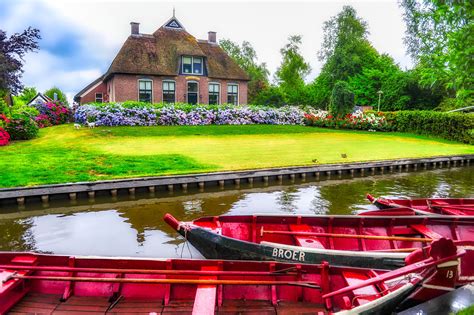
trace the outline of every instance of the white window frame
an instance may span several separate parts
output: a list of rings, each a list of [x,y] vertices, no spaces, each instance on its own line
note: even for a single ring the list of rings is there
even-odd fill
[[[220,86],[219,87],[219,91],[218,102],[216,105],[220,105],[221,103],[221,97],[222,93],[221,88],[221,83],[217,82],[209,82],[208,85],[208,105],[209,103],[209,98],[210,94],[209,91],[209,87],[211,84],[216,85]]]
[[[174,83],[175,88],[174,93],[174,100],[172,104],[176,103],[176,98],[177,94],[176,96],[177,91],[176,86],[176,81],[174,80],[163,80],[162,83],[162,101],[164,104],[164,89],[163,87],[165,82],[170,82]]]
[[[204,73],[204,57],[198,56],[192,56],[185,55],[181,56],[181,70],[182,74],[189,75],[203,75]],[[187,58],[191,58],[191,72],[189,73],[184,72],[184,61],[183,61],[185,57]],[[194,73],[194,58],[198,58],[201,59],[201,72],[199,73]]]
[[[186,82],[186,103],[189,104],[188,96],[189,94],[188,83],[196,83],[197,85],[197,101],[196,105],[200,103],[200,86],[198,81],[194,80],[189,80],[187,81]]]
[[[96,104],[98,101],[98,97],[96,96],[100,95],[100,103],[103,103],[104,101],[103,97],[103,93],[95,93],[95,100]]]
[[[137,101],[141,102],[140,101],[140,82],[143,81],[151,82],[151,102],[149,103],[153,103],[153,90],[154,92],[153,80],[151,79],[146,78],[142,78],[137,80]]]
[[[231,86],[237,86],[237,104],[235,105],[239,105],[240,103],[240,95],[239,84],[237,83],[228,83],[227,85],[226,98],[227,104],[228,102],[228,98],[229,92],[228,87]]]

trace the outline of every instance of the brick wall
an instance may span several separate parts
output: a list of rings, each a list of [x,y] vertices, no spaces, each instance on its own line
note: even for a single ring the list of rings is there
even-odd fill
[[[95,94],[98,93],[102,93],[104,102],[109,100],[108,97],[107,89],[107,85],[105,83],[101,83],[96,87],[88,92],[88,93],[83,95],[80,100],[80,104],[90,103],[91,102],[95,102]]]
[[[104,94],[109,93],[110,95],[109,100],[113,102],[123,102],[129,100],[138,100],[138,80],[144,78],[152,80],[153,97],[152,102],[157,103],[162,101],[162,84],[163,80],[174,80],[176,83],[176,102],[187,102],[187,81],[194,81],[198,82],[199,93],[198,97],[199,103],[208,104],[209,99],[208,94],[208,86],[209,82],[220,83],[220,104],[227,104],[227,85],[230,83],[239,84],[239,104],[247,104],[247,82],[243,81],[238,81],[214,79],[206,77],[186,76],[166,77],[116,74],[104,84],[101,85],[86,95],[81,100],[81,104],[89,102],[95,101],[95,91],[103,91]]]

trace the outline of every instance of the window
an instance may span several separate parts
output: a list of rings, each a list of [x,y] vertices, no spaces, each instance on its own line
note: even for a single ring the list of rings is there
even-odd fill
[[[198,102],[198,83],[193,81],[189,81],[187,84],[187,103],[190,104],[197,104]]]
[[[95,102],[98,103],[102,103],[103,101],[103,94],[101,93],[96,93],[95,96]]]
[[[192,73],[192,57],[183,57],[182,59],[183,69],[183,73]]]
[[[141,102],[147,102],[151,103],[152,101],[152,81],[150,80],[139,80],[139,95],[138,100]]]
[[[220,85],[217,83],[209,83],[209,104],[219,104],[220,102]]]
[[[237,105],[238,103],[238,85],[236,84],[229,84],[227,88],[227,103]]]
[[[185,74],[195,74],[202,75],[203,73],[203,58],[201,57],[197,57],[183,56],[182,59],[182,72]]]
[[[174,103],[175,101],[175,82],[173,81],[163,81],[163,102],[168,103]]]

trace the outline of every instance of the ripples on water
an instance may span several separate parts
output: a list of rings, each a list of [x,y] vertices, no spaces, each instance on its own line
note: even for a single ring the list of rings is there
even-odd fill
[[[254,183],[254,188],[247,188],[243,184],[240,190],[227,189],[222,191],[217,188],[201,193],[190,191],[186,194],[157,193],[153,198],[137,195],[134,201],[125,197],[113,203],[110,198],[96,199],[96,204],[88,204],[86,200],[83,204],[72,205],[67,201],[55,202],[45,209],[39,204],[28,205],[27,209],[20,211],[14,206],[4,206],[0,211],[0,250],[24,251],[28,250],[61,254],[116,256],[167,257],[202,257],[191,247],[184,246],[183,239],[162,221],[163,215],[168,212],[180,219],[188,220],[207,215],[268,213],[303,214],[349,214],[372,207],[365,198],[365,194],[369,192],[377,196],[408,197],[474,197],[474,167],[467,167],[421,172],[399,173],[351,179],[341,179],[263,187]]]

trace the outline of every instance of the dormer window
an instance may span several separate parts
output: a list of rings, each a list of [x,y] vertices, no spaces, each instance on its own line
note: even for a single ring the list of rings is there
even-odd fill
[[[182,72],[183,74],[187,74],[202,75],[203,73],[203,58],[199,57],[183,56],[182,59]]]

